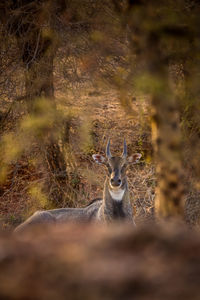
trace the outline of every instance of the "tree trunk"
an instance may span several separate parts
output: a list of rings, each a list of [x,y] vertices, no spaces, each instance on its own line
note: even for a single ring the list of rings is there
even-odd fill
[[[156,8],[154,3],[152,2],[144,6],[142,1],[130,2],[128,20],[132,33],[132,45],[133,53],[137,55],[137,59],[141,64],[145,64],[144,73],[146,76],[146,81],[151,95],[152,119],[152,138],[156,162],[157,177],[158,181],[156,191],[155,206],[156,212],[158,217],[165,218],[174,216],[183,217],[184,194],[182,166],[181,145],[181,136],[179,114],[175,96],[169,80],[169,63],[167,50],[163,48],[163,40],[162,24],[159,18],[156,14],[156,9],[160,12],[162,8]]]
[[[53,62],[56,51],[56,38],[53,29],[55,10],[55,2],[50,0],[43,3],[43,7],[39,2],[35,4],[38,12],[31,12],[28,20],[32,17],[31,24],[27,24],[23,19],[23,25],[20,33],[18,32],[17,36],[20,49],[22,49],[22,56],[26,71],[26,80],[25,84],[26,90],[28,109],[29,113],[37,113],[35,103],[40,97],[45,99],[50,102],[50,106],[54,109],[56,115],[56,105],[54,97],[53,74]],[[66,186],[67,174],[65,160],[58,143],[58,139],[55,134],[56,133],[50,130],[44,140],[43,151],[49,176],[48,185],[48,192],[50,200],[57,206],[62,203],[64,195],[62,187]],[[55,123],[53,127],[57,127]]]

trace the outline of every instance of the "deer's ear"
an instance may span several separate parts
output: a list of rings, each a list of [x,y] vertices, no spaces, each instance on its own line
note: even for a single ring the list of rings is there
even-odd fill
[[[137,163],[140,159],[142,156],[140,153],[136,153],[132,155],[127,158],[127,161],[130,163]]]
[[[106,160],[105,157],[99,154],[93,154],[92,156],[95,162],[99,164],[103,164],[105,161]]]

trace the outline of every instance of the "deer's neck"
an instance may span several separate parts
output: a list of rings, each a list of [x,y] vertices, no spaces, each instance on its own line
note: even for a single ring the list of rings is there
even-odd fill
[[[109,192],[113,200],[119,202],[117,201],[122,201],[125,191],[125,189],[119,188],[121,189],[114,191],[116,190],[109,190]]]

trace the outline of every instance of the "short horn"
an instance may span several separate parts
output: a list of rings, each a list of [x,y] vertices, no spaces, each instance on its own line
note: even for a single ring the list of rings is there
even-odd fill
[[[127,146],[125,138],[124,139],[124,145],[122,157],[125,158],[127,157]]]
[[[106,150],[106,155],[108,159],[109,157],[109,160],[112,156],[110,150],[110,140],[109,138],[107,143]]]

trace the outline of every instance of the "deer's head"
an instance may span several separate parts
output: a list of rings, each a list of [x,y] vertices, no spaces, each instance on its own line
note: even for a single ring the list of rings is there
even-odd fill
[[[125,182],[126,172],[127,166],[131,163],[137,163],[141,157],[142,155],[138,153],[136,153],[128,157],[127,156],[127,147],[125,138],[124,140],[124,145],[123,152],[121,156],[112,156],[110,149],[110,140],[109,138],[106,148],[106,156],[105,156],[98,154],[93,154],[92,156],[96,163],[105,165],[107,167],[109,175],[109,184],[111,189],[116,190],[122,188]]]

